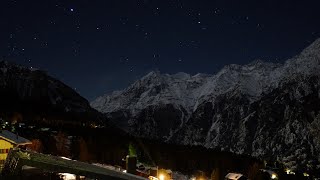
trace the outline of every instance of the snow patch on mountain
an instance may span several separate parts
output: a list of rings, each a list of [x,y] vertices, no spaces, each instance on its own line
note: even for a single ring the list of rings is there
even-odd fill
[[[314,167],[319,158],[320,148],[316,141],[316,133],[312,133],[316,116],[320,113],[320,54],[320,38],[298,55],[288,60],[282,64],[267,62],[260,60],[244,65],[231,64],[226,66],[214,75],[199,74],[193,75],[183,73],[171,74],[162,74],[157,71],[151,72],[125,89],[99,97],[91,103],[92,107],[107,114],[110,119],[115,123],[128,126],[128,131],[134,135],[160,139],[176,143],[188,145],[202,145],[209,148],[219,148],[241,154],[249,154],[259,157],[276,157],[282,159],[289,167],[296,168],[300,165]]]
[[[248,95],[255,101],[262,93],[266,93],[275,88],[279,85],[280,81],[299,75],[307,75],[320,72],[319,60],[320,38],[310,46],[303,51],[300,55],[289,60],[282,64],[271,63],[258,60],[246,65],[239,65],[233,64],[225,66],[221,71],[214,75],[210,75],[198,74],[193,76],[189,74],[181,72],[173,75],[165,74],[161,74],[157,71],[153,71],[148,74],[124,90],[115,92],[99,97],[91,103],[92,107],[102,112],[107,113],[125,109],[134,114],[138,113],[147,106],[162,104],[172,104],[178,107],[182,106],[190,113],[196,109],[198,105],[208,100],[214,101],[215,97],[235,90]]]

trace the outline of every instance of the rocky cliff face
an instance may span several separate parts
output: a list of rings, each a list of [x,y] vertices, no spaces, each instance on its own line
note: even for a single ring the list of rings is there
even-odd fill
[[[125,90],[102,96],[91,103],[92,107],[107,114],[109,119],[136,136],[160,139],[170,142],[205,146],[211,148],[218,148],[242,154],[249,154],[261,157],[272,157],[281,160],[293,168],[315,168],[319,163],[319,133],[315,127],[320,118],[320,39],[312,44],[299,55],[287,61],[283,64],[276,64],[258,61],[242,66],[238,65],[228,65],[215,75],[198,74],[193,76],[183,73],[171,75],[152,72],[136,82]]]

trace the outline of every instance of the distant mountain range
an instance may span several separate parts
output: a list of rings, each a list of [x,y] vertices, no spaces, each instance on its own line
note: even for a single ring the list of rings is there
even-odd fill
[[[21,114],[20,119],[31,121],[36,121],[40,122],[45,121],[56,121],[60,120],[65,123],[69,122],[81,124],[81,122],[94,121],[99,122],[104,121],[104,115],[92,108],[91,109],[89,102],[72,89],[57,79],[51,77],[44,72],[33,68],[29,68],[5,61],[0,61],[0,114],[2,118],[6,116],[9,117],[13,115],[11,114],[17,113]]]
[[[246,65],[229,65],[225,67],[215,75],[199,74],[193,76],[185,73],[178,73],[173,75],[151,72],[122,91],[118,91],[104,95],[91,102],[91,106],[97,110],[106,114],[107,118],[112,122],[135,136],[162,140],[167,142],[188,145],[202,145],[209,148],[217,148],[241,154],[248,154],[259,157],[279,159],[293,169],[305,168],[310,169],[319,169],[320,141],[318,128],[320,123],[320,38],[298,55],[288,60],[283,64],[276,64],[258,60]]]

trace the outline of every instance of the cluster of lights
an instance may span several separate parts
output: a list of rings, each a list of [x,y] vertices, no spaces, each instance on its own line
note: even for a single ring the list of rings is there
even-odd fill
[[[151,180],[158,180],[158,178],[151,176],[149,176],[148,179]]]
[[[277,176],[274,172],[271,176],[271,179],[277,179]]]
[[[295,172],[294,172],[289,169],[287,169],[285,170],[286,174],[290,175],[288,174],[295,175]],[[305,172],[304,171],[303,176],[307,177],[311,176],[307,173]]]
[[[165,176],[166,177],[164,174],[159,174],[157,179],[157,177],[149,176],[149,178],[148,176],[149,180],[166,180]]]
[[[309,177],[310,175],[309,174],[305,172],[305,173],[302,174],[306,177]]]
[[[290,169],[286,169],[285,171],[288,175],[289,174],[295,175],[295,172],[291,171]]]
[[[158,178],[150,176],[149,179],[152,180],[166,180],[165,177],[165,175],[164,174],[160,174],[158,177]],[[295,172],[294,172],[289,169],[287,169],[285,170],[286,174],[290,174],[295,175]],[[272,173],[271,175],[271,179],[278,179],[278,177],[276,173]],[[303,172],[303,176],[307,177],[311,176],[309,174],[305,172],[304,174]],[[195,180],[197,179],[196,177],[192,177],[191,180]]]

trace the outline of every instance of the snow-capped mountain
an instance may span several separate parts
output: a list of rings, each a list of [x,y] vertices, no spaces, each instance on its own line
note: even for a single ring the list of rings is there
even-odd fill
[[[52,116],[52,115],[62,117],[62,114],[74,114],[79,113],[90,114],[94,116],[102,116],[97,111],[91,108],[89,102],[72,89],[57,79],[51,77],[44,72],[33,68],[29,68],[5,61],[0,61],[0,95],[1,99],[0,104],[1,109],[0,112],[4,113],[13,112],[25,113],[29,115],[33,113],[36,115],[38,114],[43,117]]]
[[[296,169],[299,165],[309,168],[314,168],[319,162],[319,142],[315,142],[319,133],[314,133],[314,124],[320,120],[320,39],[318,39],[299,55],[288,60],[283,64],[275,64],[258,60],[246,65],[229,65],[225,67],[215,75],[198,74],[193,76],[185,73],[180,73],[172,75],[155,72],[150,73],[124,90],[100,97],[91,103],[91,106],[107,115],[109,119],[136,136],[160,139],[170,142],[185,144],[201,145],[212,148],[220,148],[238,153],[244,153],[262,157],[273,157],[284,161],[289,166]]]

